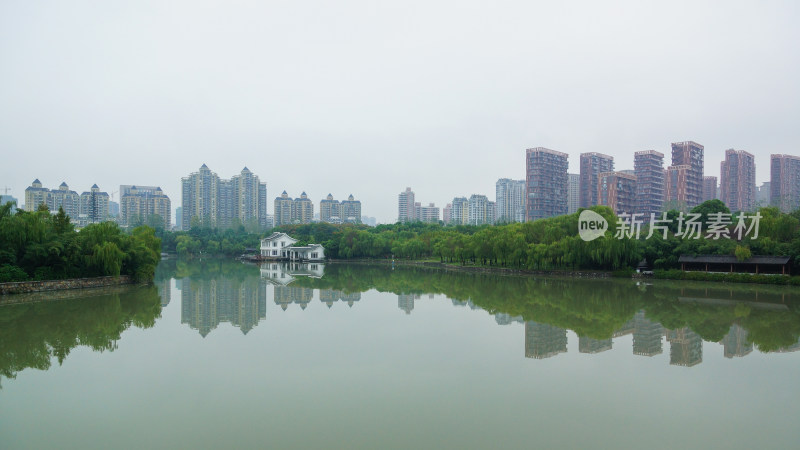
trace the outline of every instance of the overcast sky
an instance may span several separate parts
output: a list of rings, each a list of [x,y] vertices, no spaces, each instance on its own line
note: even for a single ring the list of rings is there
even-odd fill
[[[316,203],[330,192],[339,200],[351,193],[362,202],[362,213],[387,223],[397,218],[397,194],[410,185],[420,201],[443,206],[454,197],[482,193],[494,199],[497,178],[524,178],[525,148],[542,146],[570,154],[570,172],[578,173],[579,153],[597,151],[615,156],[617,170],[633,168],[633,151],[655,149],[665,153],[670,164],[670,142],[693,140],[705,145],[705,175],[718,175],[725,148],[744,149],[756,155],[758,184],[769,179],[769,153],[800,153],[800,1],[648,2],[419,1],[386,2],[222,1],[58,1],[50,2],[1,0],[0,17],[0,187],[24,202],[24,189],[36,178],[52,189],[64,181],[80,193],[95,183],[110,193],[123,184],[159,185],[180,207],[180,179],[204,164],[227,179],[246,166],[267,182],[269,214],[273,214],[273,199],[284,190],[297,197],[304,189]]]

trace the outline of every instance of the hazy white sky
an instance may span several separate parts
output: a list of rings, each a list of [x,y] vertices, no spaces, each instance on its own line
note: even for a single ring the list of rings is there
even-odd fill
[[[330,192],[339,200],[351,193],[362,202],[363,213],[387,222],[397,218],[397,194],[410,185],[420,201],[442,206],[456,196],[484,193],[492,200],[498,177],[524,178],[525,148],[543,146],[570,154],[570,172],[578,173],[578,154],[594,150],[615,156],[617,169],[633,168],[633,151],[655,149],[669,155],[670,141],[695,140],[705,146],[706,175],[718,175],[725,148],[744,149],[756,155],[758,184],[769,179],[769,153],[800,154],[800,1],[645,2],[359,1],[223,1],[0,1],[0,15],[0,187],[23,201],[25,189],[35,177],[52,189],[64,181],[80,193],[95,183],[110,193],[123,184],[160,185],[180,207],[180,179],[204,163],[226,179],[246,166],[267,182],[270,215],[274,197],[284,190],[297,197],[304,189],[316,203]]]

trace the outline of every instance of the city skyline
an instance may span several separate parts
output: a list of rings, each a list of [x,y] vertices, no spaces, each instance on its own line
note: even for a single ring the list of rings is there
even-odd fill
[[[800,61],[793,43],[800,40],[793,18],[799,16],[796,2],[734,7],[672,2],[647,8],[635,1],[610,8],[587,1],[568,9],[556,4],[511,3],[493,7],[436,3],[403,7],[346,3],[310,8],[296,4],[210,5],[204,8],[192,2],[170,6],[153,4],[138,11],[113,4],[101,9],[52,2],[46,9],[26,2],[7,2],[0,6],[0,53],[5,63],[0,78],[0,145],[4,155],[0,185],[18,200],[35,177],[54,187],[61,182],[83,187],[83,179],[108,188],[130,182],[159,186],[179,206],[180,178],[205,163],[227,177],[246,166],[269,184],[270,200],[279,192],[306,193],[316,202],[332,190],[360,198],[365,212],[385,223],[396,220],[395,194],[410,185],[428,202],[444,206],[456,195],[493,192],[498,178],[524,179],[524,149],[540,146],[569,154],[570,173],[577,173],[580,153],[599,152],[615,157],[615,169],[633,169],[633,152],[652,149],[670,156],[670,143],[693,139],[705,146],[705,175],[717,176],[726,148],[742,149],[756,156],[756,184],[769,181],[769,154],[798,154],[800,107]],[[313,177],[300,177],[271,169],[275,158],[297,161]],[[699,70],[675,70],[676,63]]]

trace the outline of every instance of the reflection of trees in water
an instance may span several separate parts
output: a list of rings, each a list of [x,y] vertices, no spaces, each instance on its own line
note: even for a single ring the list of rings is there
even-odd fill
[[[161,312],[160,298],[156,286],[125,288],[116,293],[66,300],[0,306],[0,375],[13,379],[18,372],[26,368],[49,369],[53,356],[61,364],[74,347],[86,346],[96,351],[113,351],[123,331],[132,326],[143,328],[152,327]]]
[[[634,354],[653,355],[663,353],[662,340],[668,330],[688,329],[703,340],[729,345],[723,340],[732,333],[737,333],[739,350],[730,350],[731,354],[746,352],[747,345],[754,344],[762,351],[789,350],[796,347],[800,336],[800,296],[796,289],[772,286],[736,285],[714,283],[658,282],[651,285],[638,284],[631,280],[602,279],[598,280],[504,276],[482,273],[469,273],[402,266],[393,270],[384,266],[329,264],[323,278],[298,280],[303,286],[361,292],[371,289],[398,294],[398,307],[410,312],[413,299],[422,294],[442,294],[450,298],[454,305],[476,305],[499,317],[498,324],[514,318],[573,330],[580,336],[600,341],[626,334],[633,334]],[[694,353],[687,347],[684,360],[693,361]]]

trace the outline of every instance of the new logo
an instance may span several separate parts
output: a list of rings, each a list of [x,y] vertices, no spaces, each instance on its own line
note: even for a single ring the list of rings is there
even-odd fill
[[[588,242],[604,235],[604,234],[608,229],[608,222],[603,216],[589,209],[582,211],[579,217],[578,225],[579,227],[579,235],[581,239]]]

